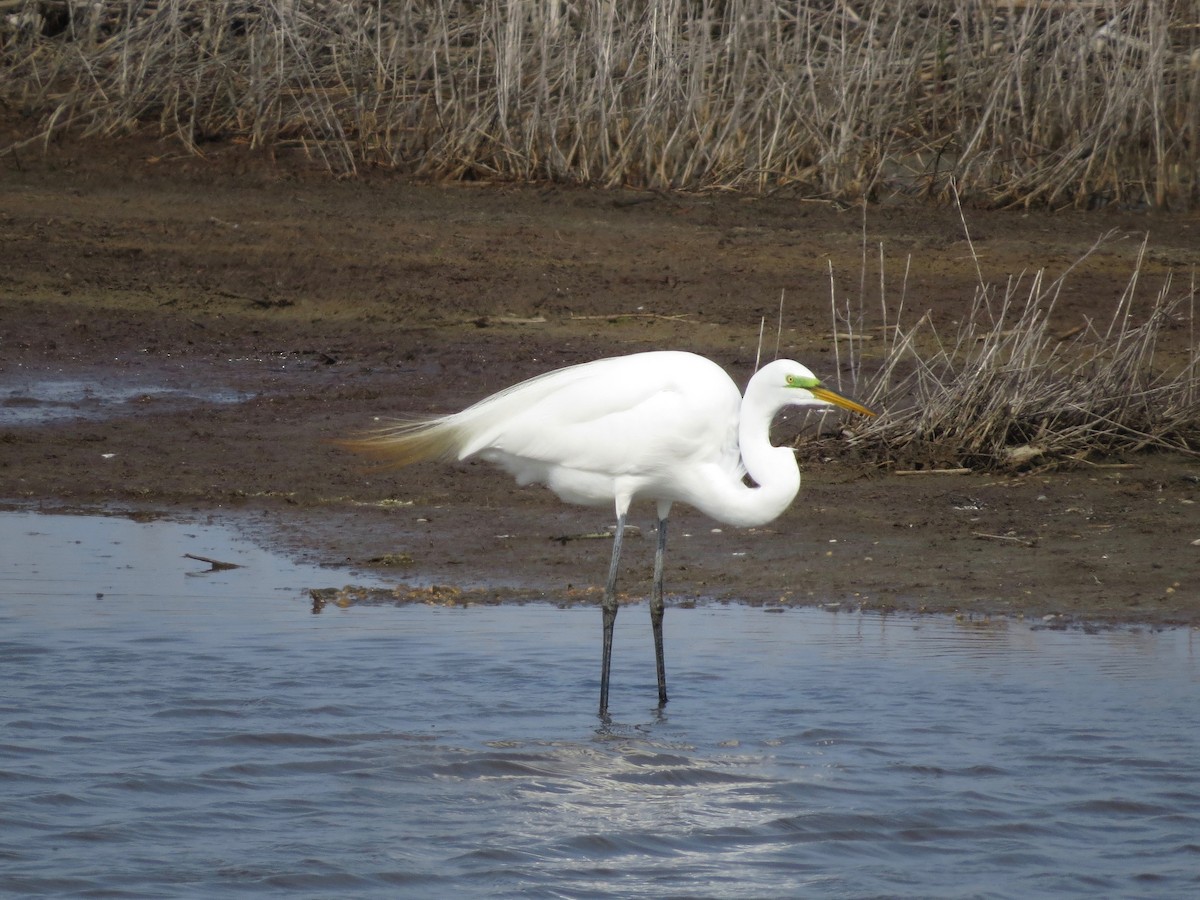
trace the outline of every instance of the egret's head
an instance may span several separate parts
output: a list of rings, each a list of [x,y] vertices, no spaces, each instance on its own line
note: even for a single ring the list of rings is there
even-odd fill
[[[763,367],[754,380],[764,380],[774,390],[780,392],[782,401],[788,405],[805,406],[816,406],[833,405],[869,416],[875,416],[875,413],[855,401],[843,396],[828,388],[805,366],[790,360],[777,360]]]

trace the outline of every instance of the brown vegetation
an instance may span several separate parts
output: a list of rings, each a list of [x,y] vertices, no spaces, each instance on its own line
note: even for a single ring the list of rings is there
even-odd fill
[[[947,197],[955,184],[965,200],[990,205],[1193,205],[1200,196],[1200,1],[1065,0],[1050,3],[1027,0],[636,0],[632,2],[341,0],[0,0],[0,100],[38,122],[38,140],[68,134],[111,137],[151,129],[198,154],[212,140],[240,140],[275,154],[299,150],[335,174],[376,166],[437,178],[494,178],[667,188],[793,189],[811,197],[852,199],[901,193]]]
[[[1003,469],[1058,465],[1153,448],[1200,455],[1200,346],[1196,337],[1196,283],[1178,289],[1170,277],[1149,304],[1136,295],[1146,246],[1143,242],[1136,266],[1110,317],[1057,333],[1050,326],[1057,297],[1081,259],[1050,283],[1040,271],[1028,277],[1013,277],[1002,287],[980,282],[969,311],[950,338],[941,335],[926,314],[910,327],[885,321],[889,300],[882,288],[878,306],[883,312],[884,350],[868,371],[860,354],[854,365],[867,404],[887,412],[877,418],[854,422],[847,438],[877,464]],[[1188,351],[1182,356],[1156,352],[1166,331],[1186,330]],[[861,308],[854,318],[847,309],[841,316],[853,352],[856,327],[861,332],[866,317]]]

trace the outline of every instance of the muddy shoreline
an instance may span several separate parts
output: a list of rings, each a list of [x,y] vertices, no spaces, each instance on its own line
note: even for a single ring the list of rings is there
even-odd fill
[[[0,498],[4,506],[223,520],[306,561],[373,571],[411,585],[443,584],[500,598],[593,602],[609,556],[606,540],[557,540],[610,526],[605,512],[565,507],[543,489],[520,489],[482,464],[374,472],[329,442],[382,416],[449,411],[538,371],[601,356],[668,347],[704,352],[743,382],[752,369],[761,317],[773,318],[784,293],[783,351],[831,379],[838,359],[829,326],[830,270],[840,293],[878,297],[881,257],[892,304],[903,294],[905,316],[927,313],[948,328],[964,313],[980,276],[993,282],[1040,269],[1057,276],[1110,230],[1117,234],[1072,274],[1055,309],[1056,325],[1109,316],[1149,232],[1140,296],[1150,299],[1168,273],[1183,277],[1200,262],[1200,222],[1195,215],[968,211],[969,243],[958,211],[911,205],[850,209],[788,197],[685,196],[500,185],[425,186],[377,175],[346,183],[281,170],[234,148],[214,149],[208,158],[167,161],[134,147],[105,157],[78,145],[0,169]],[[765,529],[725,529],[689,510],[677,509],[666,575],[672,603],[714,600],[1051,618],[1049,622],[1200,624],[1200,462],[1184,456],[1144,453],[1125,459],[1096,460],[1069,471],[899,477],[842,457],[806,460],[802,492],[789,512]],[[630,540],[622,586],[632,600],[647,594],[654,541]],[[643,508],[631,520],[650,536],[653,511]],[[1165,352],[1183,352],[1189,333],[1182,327]],[[797,427],[787,420],[776,429],[780,441]]]

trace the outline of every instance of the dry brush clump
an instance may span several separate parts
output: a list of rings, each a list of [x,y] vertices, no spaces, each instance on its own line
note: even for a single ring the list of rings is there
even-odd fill
[[[0,0],[0,101],[38,118],[44,138],[63,132],[106,137],[149,128],[197,152],[210,139],[236,140],[272,150],[300,147],[334,173],[377,165],[442,178],[550,179],[609,186],[767,190],[788,186],[813,196],[856,198],[902,192],[948,198],[952,178],[965,198],[992,205],[1125,203],[1183,207],[1200,198],[1200,0],[626,0],[257,0]]]
[[[911,327],[888,326],[887,346],[869,375],[861,359],[855,360],[863,402],[884,412],[876,419],[855,423],[844,437],[866,458],[884,467],[1006,469],[1079,463],[1155,448],[1200,455],[1200,335],[1196,331],[1196,283],[1178,291],[1170,278],[1150,303],[1139,303],[1136,298],[1142,256],[1111,317],[1063,332],[1050,327],[1056,302],[1069,271],[1048,284],[1043,274],[1014,278],[1001,288],[981,284],[968,314],[950,339],[938,333],[926,315]],[[1167,329],[1187,329],[1189,351],[1165,363],[1158,347]]]

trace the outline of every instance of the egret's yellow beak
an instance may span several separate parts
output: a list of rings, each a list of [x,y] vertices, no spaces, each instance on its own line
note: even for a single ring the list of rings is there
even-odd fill
[[[868,416],[876,416],[876,413],[856,402],[822,386],[818,386],[808,389],[813,396],[820,400]]]

